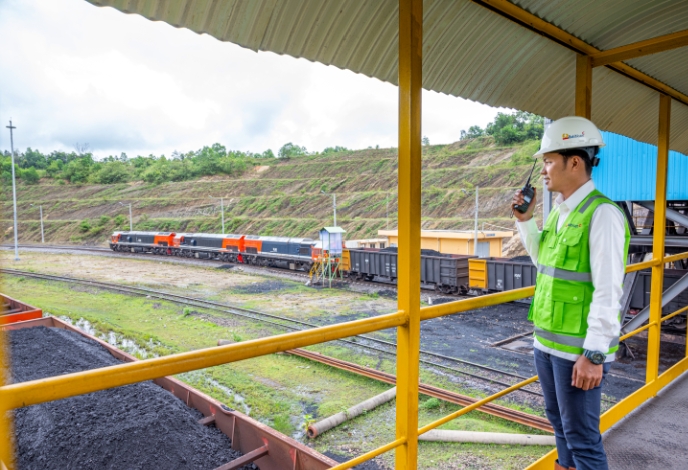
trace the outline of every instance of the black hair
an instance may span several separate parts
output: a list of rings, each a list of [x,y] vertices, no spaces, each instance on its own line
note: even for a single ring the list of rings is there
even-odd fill
[[[596,156],[599,150],[599,147],[584,147],[580,148],[575,148],[562,150],[557,152],[563,156],[565,166],[567,165],[570,158],[577,155],[584,163],[587,176],[591,176],[592,170],[593,167],[599,165],[599,158]]]

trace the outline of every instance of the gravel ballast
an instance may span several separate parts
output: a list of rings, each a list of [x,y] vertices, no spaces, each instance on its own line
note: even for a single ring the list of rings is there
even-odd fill
[[[240,456],[239,452],[231,449],[229,438],[216,427],[197,424],[203,414],[188,407],[170,393],[151,382],[146,382],[18,409],[14,411],[17,465],[20,470],[39,469],[214,469]],[[36,327],[12,331],[8,334],[12,360],[12,380],[16,383],[112,365],[120,364],[105,348],[75,332],[56,328]],[[257,468],[249,464],[246,469]]]

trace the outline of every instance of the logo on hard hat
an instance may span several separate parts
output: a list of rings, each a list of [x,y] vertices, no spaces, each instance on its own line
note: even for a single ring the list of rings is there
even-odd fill
[[[566,140],[574,138],[584,137],[584,131],[579,134],[570,135],[566,133],[562,134],[562,140]]]

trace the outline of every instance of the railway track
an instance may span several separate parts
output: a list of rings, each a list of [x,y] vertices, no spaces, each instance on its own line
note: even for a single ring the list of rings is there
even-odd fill
[[[236,315],[293,330],[299,330],[304,328],[286,325],[289,322],[312,328],[319,326],[313,324],[253,310],[230,306],[226,304],[143,288],[118,285],[69,277],[28,272],[10,269],[0,269],[0,273],[37,279],[85,285],[122,293],[166,300],[187,305],[223,311]],[[286,351],[291,354],[391,384],[396,384],[396,377],[391,374],[301,349]],[[487,404],[478,409],[479,411],[552,433],[552,427],[546,419],[494,404]],[[475,403],[477,399],[421,383],[419,391],[423,394],[463,406]],[[445,368],[457,373],[504,386],[509,386],[509,384],[421,359],[425,365]],[[362,347],[385,353],[389,352],[365,344],[360,341],[339,340],[356,347]],[[397,347],[393,343],[360,334],[360,339]],[[481,368],[519,378],[520,376],[473,363],[467,363]],[[423,353],[463,363],[461,360],[423,351]],[[542,394],[531,390],[521,390],[536,395]]]
[[[88,280],[10,270],[0,270],[2,272],[30,277],[85,284],[129,294],[141,295],[179,303],[189,306],[219,310],[238,316],[259,321],[293,331],[324,326],[325,324],[314,324],[241,307],[144,288],[111,284]],[[521,375],[429,351],[420,350],[420,362],[424,365],[503,387],[508,387],[527,378]],[[354,340],[338,340],[342,343],[396,357],[396,343],[365,335],[360,335]],[[106,253],[116,256],[129,256],[150,259],[148,255],[144,256],[136,253],[115,252],[106,247],[19,245],[24,248],[81,251]],[[519,393],[542,397],[537,381],[532,387],[520,389]],[[348,281],[348,283],[384,286],[396,289],[396,285],[357,281]],[[260,272],[268,272],[284,275],[285,271],[274,268],[260,268]],[[289,275],[297,275],[307,279],[309,274],[286,271]],[[224,265],[228,263],[212,260],[203,260],[203,265],[209,262]],[[488,373],[490,377],[476,373],[476,369]],[[615,400],[603,398],[606,403],[615,404]],[[13,248],[13,245],[0,245],[0,248]],[[175,257],[158,257],[164,259],[179,260]],[[459,369],[446,363],[460,366],[465,369]],[[454,295],[457,299],[469,297]]]
[[[204,308],[219,311],[293,331],[320,327],[327,325],[307,322],[214,301],[205,300],[152,289],[114,284],[63,276],[50,275],[11,269],[0,269],[0,273],[31,278],[85,285],[130,295],[135,295],[166,300],[191,307]],[[437,368],[457,374],[504,387],[508,387],[519,381],[528,378],[521,375],[460,359],[435,353],[430,351],[421,350],[421,361],[425,366]],[[338,341],[353,347],[362,348],[391,356],[396,357],[396,343],[367,335],[360,335],[351,340],[343,339]],[[523,389],[521,391],[530,395],[543,396],[538,390]],[[445,364],[447,362],[467,368],[462,370]],[[479,375],[474,369],[478,369],[487,373],[492,376]]]
[[[148,259],[154,255],[143,253],[134,253],[123,251],[114,251],[105,247],[73,246],[45,245],[18,245],[19,248],[37,250],[83,251],[88,252],[97,252],[114,256],[129,257]],[[294,271],[283,269],[250,265],[235,265],[244,268],[249,268],[258,270],[262,273],[269,273],[281,276],[287,275],[291,277],[306,280],[310,279],[310,274],[302,271]],[[336,281],[351,286],[357,286],[374,287],[384,289],[390,289],[396,291],[397,287],[396,283],[380,281],[355,280],[348,278],[341,278]],[[200,261],[204,264],[213,263],[218,266],[232,264],[227,262],[209,259],[198,260],[194,258],[182,258],[171,256],[161,256],[157,255],[156,259],[184,263]],[[461,299],[472,297],[458,294],[441,294],[442,297]],[[427,288],[421,286],[421,290],[429,294],[430,292],[435,293],[435,289]],[[12,249],[14,245],[0,245],[0,249]],[[519,303],[530,304],[528,300],[517,300],[513,302]],[[317,283],[312,284],[315,287]]]

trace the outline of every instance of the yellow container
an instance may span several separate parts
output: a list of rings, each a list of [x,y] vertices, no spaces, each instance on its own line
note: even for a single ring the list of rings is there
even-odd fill
[[[476,259],[468,259],[469,269],[469,287],[474,288],[487,289],[488,284],[487,271],[487,265],[485,259],[474,258]]]

